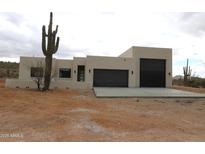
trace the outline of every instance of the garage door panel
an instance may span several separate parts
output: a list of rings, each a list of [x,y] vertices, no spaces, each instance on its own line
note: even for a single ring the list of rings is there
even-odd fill
[[[140,59],[140,87],[165,87],[165,69],[166,61],[163,59]]]
[[[121,70],[105,69],[94,69],[93,84],[94,87],[128,87],[128,70]]]

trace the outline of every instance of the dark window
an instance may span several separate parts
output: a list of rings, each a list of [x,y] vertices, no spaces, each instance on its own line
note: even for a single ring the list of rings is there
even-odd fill
[[[60,68],[59,71],[59,77],[62,78],[71,78],[71,69],[67,68]]]
[[[85,81],[85,66],[83,65],[78,65],[78,72],[77,77],[77,81]]]
[[[41,67],[31,67],[31,77],[43,77],[43,68]]]

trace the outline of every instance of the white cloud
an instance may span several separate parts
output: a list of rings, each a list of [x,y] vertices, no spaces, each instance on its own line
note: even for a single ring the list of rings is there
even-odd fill
[[[13,11],[18,13],[0,13],[0,60],[10,59],[18,59],[19,56],[42,56],[41,47],[41,29],[42,25],[48,25],[49,15],[50,10],[54,10],[54,25],[59,24],[60,47],[55,57],[60,58],[71,58],[75,56],[98,55],[117,56],[131,46],[145,46],[166,47],[173,48],[173,75],[182,74],[182,68],[186,63],[186,59],[189,58],[194,70],[200,75],[205,76],[204,64],[205,50],[204,44],[205,38],[204,32],[205,30],[205,24],[202,22],[205,18],[205,13],[168,13],[162,11],[178,11],[180,6],[186,1],[166,0],[158,0],[161,5],[155,1],[142,1],[144,2],[129,0],[124,1],[110,0],[74,0],[76,1],[66,0],[50,1],[46,0],[37,2],[33,0],[8,0],[1,3],[0,10]],[[185,11],[189,10],[190,6],[193,6],[191,1],[186,2],[186,6],[182,5]],[[202,5],[197,2],[200,11]]]

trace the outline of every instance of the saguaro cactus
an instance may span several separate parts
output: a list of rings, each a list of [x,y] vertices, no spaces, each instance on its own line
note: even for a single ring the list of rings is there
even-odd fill
[[[46,56],[45,61],[45,71],[44,82],[44,86],[43,90],[49,90],[50,82],[51,78],[52,60],[52,55],[56,53],[58,49],[60,39],[58,36],[56,41],[56,36],[58,29],[58,24],[53,32],[52,30],[53,14],[51,11],[50,16],[50,20],[48,28],[48,33],[46,33],[46,29],[45,25],[43,25],[42,30],[42,50],[44,55]],[[46,40],[47,37],[47,42]]]
[[[184,68],[183,66],[184,80],[185,84],[187,80],[189,76],[190,77],[191,77],[191,73],[192,69],[191,71],[189,64],[188,66],[189,59],[187,59],[187,64]]]

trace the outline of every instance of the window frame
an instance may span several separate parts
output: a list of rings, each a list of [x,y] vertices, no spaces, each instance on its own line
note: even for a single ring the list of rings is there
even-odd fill
[[[43,77],[43,73],[45,73],[43,72],[43,67],[32,67],[30,68],[30,76],[31,78],[39,78],[39,77]],[[37,73],[35,72],[36,70],[40,71]],[[40,74],[40,75],[36,75],[36,74]],[[40,73],[39,73],[40,72]]]
[[[60,71],[58,71],[59,73],[58,78],[63,79],[68,79],[72,78],[72,69],[71,68],[67,68],[63,67],[65,68],[61,68],[57,69]],[[64,71],[62,70],[66,71],[66,69],[69,73],[69,76],[68,77],[64,76],[62,77],[61,71]]]

